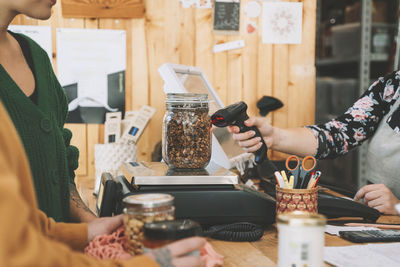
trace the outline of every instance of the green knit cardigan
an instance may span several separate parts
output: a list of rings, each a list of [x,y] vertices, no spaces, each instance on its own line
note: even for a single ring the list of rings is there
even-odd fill
[[[69,204],[70,194],[69,187],[74,181],[74,171],[78,166],[78,148],[69,145],[72,134],[68,129],[63,128],[66,119],[68,103],[65,94],[54,73],[49,59],[46,52],[36,43],[28,37],[21,35],[27,40],[32,58],[34,74],[38,96],[37,105],[28,97],[23,92],[0,64],[0,98],[8,112],[18,132],[24,146],[30,165],[39,207],[43,211],[50,217],[60,222],[69,221]]]

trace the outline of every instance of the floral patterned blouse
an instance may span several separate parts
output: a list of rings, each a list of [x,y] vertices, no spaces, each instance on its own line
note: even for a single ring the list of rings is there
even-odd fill
[[[360,145],[369,138],[372,137],[382,119],[389,111],[399,97],[400,92],[400,70],[390,74],[375,81],[363,95],[342,115],[324,124],[305,126],[310,129],[318,139],[318,148],[315,157],[320,159],[329,158],[334,158],[340,155],[344,155],[350,150]],[[391,128],[398,133],[400,133],[400,108],[398,108],[386,121]]]

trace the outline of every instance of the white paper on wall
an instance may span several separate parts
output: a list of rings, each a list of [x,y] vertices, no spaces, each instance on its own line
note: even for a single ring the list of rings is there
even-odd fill
[[[180,0],[181,4],[183,8],[189,8],[196,7],[198,2],[198,0]]]
[[[50,60],[52,59],[52,40],[51,27],[49,26],[44,26],[22,25],[9,25],[8,30],[9,30],[16,33],[21,33],[29,37],[37,43],[45,50],[48,55]]]
[[[262,35],[263,43],[276,44],[300,44],[302,40],[302,16],[303,4],[295,2],[263,2],[262,27]]]
[[[122,30],[73,29],[68,28],[59,28],[57,31],[57,75],[60,82],[63,87],[76,83],[77,89],[76,101],[80,107],[104,107],[107,112],[119,110],[110,107],[109,94],[113,94],[109,87],[110,76],[124,73],[126,66],[126,32]],[[115,90],[124,90],[123,78],[120,78],[121,88]]]
[[[202,9],[211,8],[212,8],[212,0],[180,0],[181,6],[184,8],[192,8],[194,7]]]

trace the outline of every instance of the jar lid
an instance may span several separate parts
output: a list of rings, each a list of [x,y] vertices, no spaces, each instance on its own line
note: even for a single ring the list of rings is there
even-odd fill
[[[123,201],[126,207],[131,208],[152,208],[164,206],[168,206],[173,205],[174,198],[173,196],[168,194],[154,193],[150,193],[148,194],[143,194],[131,195],[124,198]]]
[[[321,214],[315,214],[304,212],[298,211],[294,211],[296,212],[286,213],[278,215],[277,222],[279,224],[284,224],[292,226],[325,226],[327,220],[325,216]]]
[[[184,220],[165,221],[146,223],[143,228],[145,238],[156,240],[176,240],[189,237],[201,235],[202,233],[202,229],[200,225],[196,222],[191,220],[186,219]]]
[[[174,103],[178,102],[193,103],[208,103],[208,94],[188,93],[167,93],[166,96],[166,103]]]

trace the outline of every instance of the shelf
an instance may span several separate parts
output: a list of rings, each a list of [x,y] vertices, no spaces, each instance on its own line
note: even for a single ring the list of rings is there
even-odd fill
[[[360,56],[353,56],[355,57],[341,58],[331,58],[317,59],[316,62],[316,66],[318,67],[322,67],[335,65],[344,64],[354,63],[358,63],[360,59]],[[387,61],[389,57],[388,54],[376,53],[372,53],[370,58],[371,62],[383,62]]]

